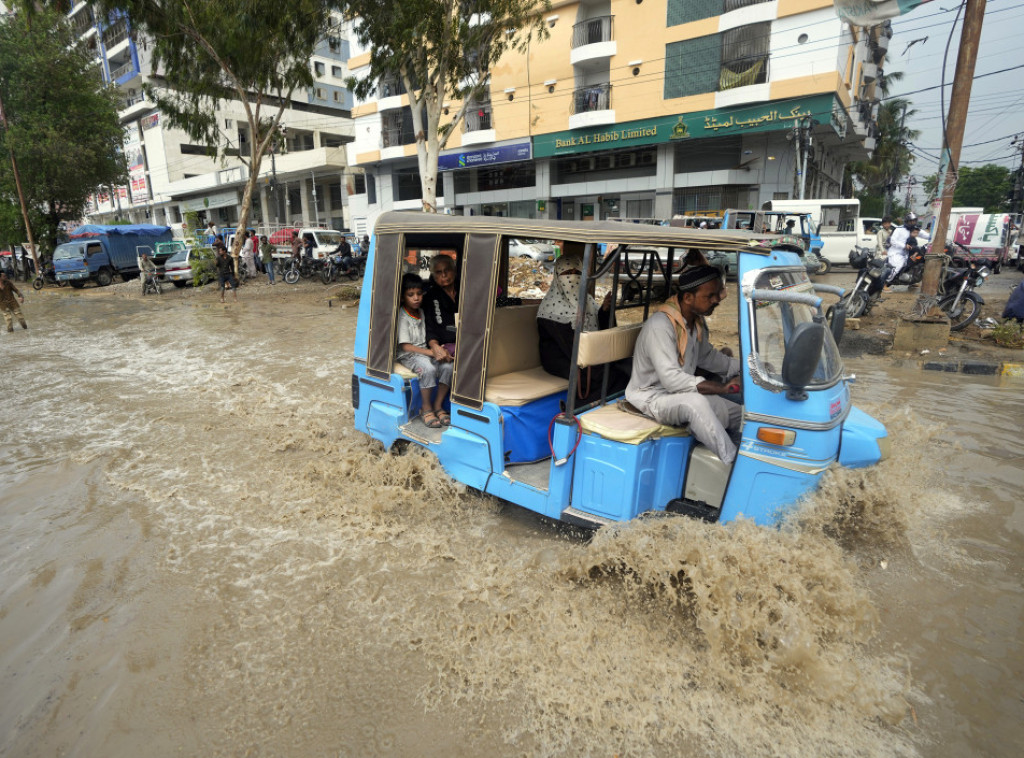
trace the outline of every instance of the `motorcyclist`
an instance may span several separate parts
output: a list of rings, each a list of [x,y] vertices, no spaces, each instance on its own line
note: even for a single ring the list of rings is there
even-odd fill
[[[340,256],[340,264],[343,271],[348,272],[351,268],[353,264],[352,253],[352,246],[344,236],[337,247],[331,254]]]
[[[142,286],[144,295],[150,281],[154,280],[157,271],[157,267],[150,258],[148,252],[142,252],[140,258],[139,267],[142,274]]]
[[[893,230],[888,242],[887,260],[892,270],[886,282],[891,284],[906,265],[908,258],[908,242],[911,236],[911,231],[917,226],[918,216],[912,212],[905,214],[903,226]]]

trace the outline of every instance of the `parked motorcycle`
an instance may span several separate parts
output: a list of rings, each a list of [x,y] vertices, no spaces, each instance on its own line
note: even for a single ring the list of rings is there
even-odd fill
[[[53,284],[59,287],[65,286],[66,282],[60,281],[56,278],[54,270],[52,266],[48,266],[43,269],[41,274],[37,275],[33,281],[33,289],[38,290],[47,284]]]
[[[843,299],[847,317],[858,318],[868,314],[885,284],[886,279],[891,269],[884,258],[875,258],[873,249],[864,247],[859,247],[850,252],[849,259],[850,265],[859,271],[858,278],[856,282]]]
[[[950,331],[961,331],[976,320],[980,312],[980,306],[984,304],[983,298],[974,292],[974,288],[982,285],[991,272],[987,266],[972,262],[965,268],[947,268],[942,283],[942,294],[937,306],[950,318]]]

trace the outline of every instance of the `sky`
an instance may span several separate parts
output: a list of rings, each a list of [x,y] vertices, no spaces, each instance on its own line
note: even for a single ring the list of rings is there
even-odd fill
[[[1024,24],[1024,0],[988,0],[982,30],[961,156],[961,165],[975,167],[991,163],[1013,169],[1021,164],[1020,145],[1011,146],[1014,135],[1024,136],[1024,68],[977,79],[981,75],[1013,67],[1024,67]],[[955,0],[933,0],[892,21],[894,32],[885,66],[886,74],[900,70],[904,75],[902,80],[890,83],[890,96],[897,96],[941,84],[944,52],[960,4]],[[922,132],[913,143],[916,157],[911,172],[919,185],[926,176],[936,172],[942,144],[942,132],[940,88],[907,95],[917,113],[908,119],[907,125]],[[947,112],[962,28],[962,14],[950,44],[946,68],[945,105]],[[918,206],[924,201],[924,192],[916,191]]]

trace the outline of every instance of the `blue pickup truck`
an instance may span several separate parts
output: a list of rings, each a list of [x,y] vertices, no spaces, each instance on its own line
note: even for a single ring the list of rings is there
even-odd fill
[[[59,245],[54,252],[53,259],[56,278],[76,288],[82,288],[86,282],[93,281],[100,286],[110,285],[115,275],[120,274],[123,279],[131,279],[139,275],[138,258],[143,250],[154,256],[157,243],[172,241],[172,233],[170,227],[153,225],[83,225],[69,234],[69,242]]]

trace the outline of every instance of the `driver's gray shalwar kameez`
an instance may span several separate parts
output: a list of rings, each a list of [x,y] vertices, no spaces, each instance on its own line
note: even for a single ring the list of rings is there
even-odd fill
[[[740,405],[715,395],[701,395],[696,386],[704,380],[694,374],[698,367],[728,377],[736,376],[740,370],[740,360],[722,354],[709,343],[706,329],[698,330],[689,328],[683,363],[680,364],[677,337],[674,325],[666,314],[659,312],[649,318],[639,334],[634,353],[632,375],[625,394],[628,401],[642,412],[663,424],[677,426],[688,423],[697,440],[708,447],[725,463],[732,463],[736,455],[736,447],[742,420],[742,409]]]

